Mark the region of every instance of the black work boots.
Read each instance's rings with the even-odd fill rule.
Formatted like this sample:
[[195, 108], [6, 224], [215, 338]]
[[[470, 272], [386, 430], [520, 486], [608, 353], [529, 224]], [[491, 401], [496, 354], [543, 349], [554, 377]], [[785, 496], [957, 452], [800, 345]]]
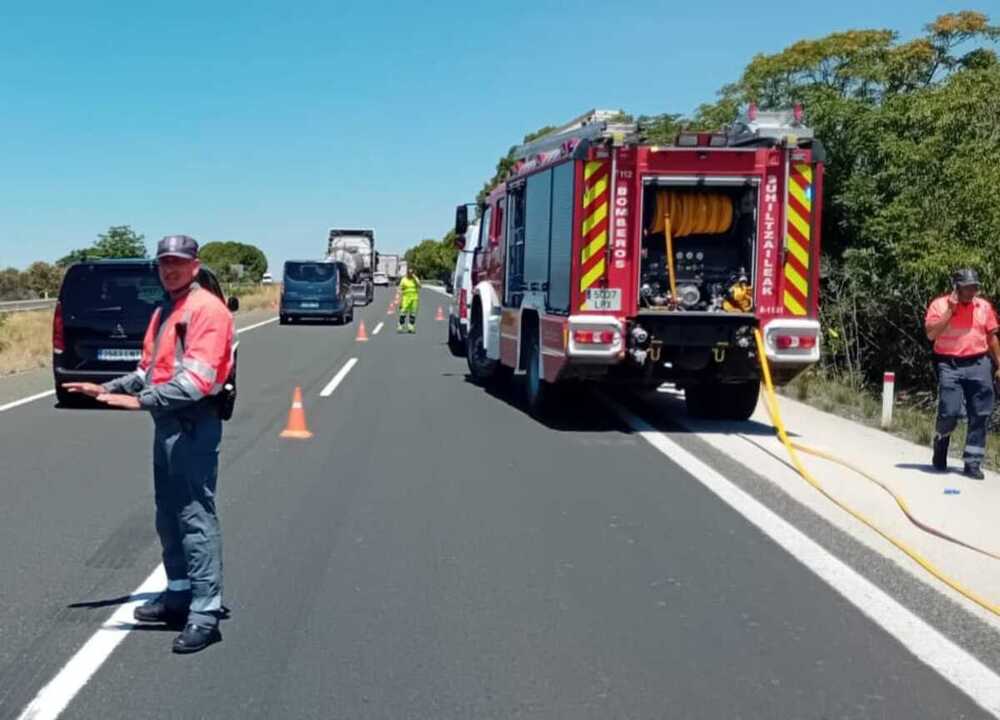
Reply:
[[934, 439], [932, 464], [935, 470], [942, 472], [947, 471], [947, 464], [948, 452], [950, 441], [950, 436], [943, 436], [935, 435]]
[[204, 649], [210, 645], [221, 640], [221, 634], [217, 626], [210, 626], [193, 623], [188, 623], [181, 634], [175, 639], [172, 648], [174, 653], [185, 654], [197, 652]]
[[184, 627], [188, 614], [187, 607], [177, 607], [167, 603], [162, 597], [154, 601], [134, 608], [133, 616], [136, 621], [146, 623], [162, 623], [177, 629]]

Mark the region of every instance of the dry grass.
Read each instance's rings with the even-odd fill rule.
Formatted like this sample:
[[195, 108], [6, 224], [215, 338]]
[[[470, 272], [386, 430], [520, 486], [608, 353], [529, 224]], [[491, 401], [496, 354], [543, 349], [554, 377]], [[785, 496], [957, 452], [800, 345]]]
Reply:
[[0, 315], [0, 376], [51, 365], [52, 310], [40, 310]]
[[[33, 369], [51, 367], [52, 310], [43, 310], [4, 314], [0, 314], [0, 376], [8, 375]], [[279, 289], [277, 285], [240, 296], [240, 313], [271, 309], [278, 300]]]
[[[780, 393], [811, 405], [821, 410], [857, 421], [873, 427], [879, 427], [881, 419], [881, 397], [865, 389], [859, 389], [851, 382], [813, 370], [802, 375], [786, 387], [778, 389]], [[927, 447], [929, 463], [936, 410], [898, 398], [893, 413], [893, 424], [889, 432], [923, 446]], [[1000, 433], [991, 432], [987, 445], [987, 454], [984, 465], [995, 470], [1000, 469]], [[950, 454], [960, 457], [965, 441], [965, 426], [963, 421], [952, 437]]]
[[259, 310], [267, 310], [276, 309], [280, 294], [280, 286], [278, 284], [257, 288], [254, 292], [239, 296], [240, 304], [240, 312], [251, 312]]

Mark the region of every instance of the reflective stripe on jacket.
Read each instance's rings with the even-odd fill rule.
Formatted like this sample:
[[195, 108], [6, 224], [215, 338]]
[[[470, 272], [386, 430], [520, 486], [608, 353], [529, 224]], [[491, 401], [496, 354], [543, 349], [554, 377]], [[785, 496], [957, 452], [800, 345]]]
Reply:
[[232, 361], [232, 348], [235, 331], [232, 315], [220, 299], [194, 283], [189, 292], [174, 302], [156, 310], [152, 317], [144, 338], [142, 357], [135, 372], [104, 385], [108, 392], [127, 392], [137, 395], [142, 407], [155, 412], [176, 410], [220, 392], [229, 373]]

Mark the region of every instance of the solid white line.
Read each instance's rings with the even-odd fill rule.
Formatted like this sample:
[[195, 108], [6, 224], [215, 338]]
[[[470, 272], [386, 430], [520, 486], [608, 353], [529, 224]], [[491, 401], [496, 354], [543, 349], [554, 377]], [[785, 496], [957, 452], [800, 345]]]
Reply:
[[[19, 716], [17, 720], [55, 720], [103, 664], [134, 627], [133, 610], [146, 601], [144, 595], [162, 592], [167, 583], [164, 567], [161, 563], [117, 610], [98, 629], [47, 684], [36, 695]], [[1, 411], [44, 397], [54, 394], [54, 390], [0, 406]], [[240, 329], [237, 333], [251, 330], [276, 321], [277, 317]]]
[[[44, 392], [40, 393], [5, 404], [0, 406], [0, 413], [17, 407], [55, 394], [55, 390], [49, 390]], [[245, 327], [236, 330], [237, 335], [242, 333], [248, 331], [276, 322], [279, 317], [276, 317]]]
[[162, 592], [167, 582], [165, 571], [161, 563], [132, 594], [129, 601], [122, 605], [112, 614], [63, 667], [51, 681], [43, 687], [17, 718], [19, 720], [55, 720], [63, 711], [134, 627], [132, 613], [135, 607], [147, 601], [140, 595]]
[[384, 322], [379, 322], [372, 332], [372, 336], [374, 336], [378, 334], [382, 329], [384, 325]]
[[1000, 717], [1000, 676], [828, 551], [676, 443], [618, 404], [606, 399], [606, 403], [616, 411], [628, 425], [653, 447], [685, 470], [843, 596], [847, 600], [901, 643], [914, 655], [949, 681], [995, 717]]
[[329, 397], [358, 361], [358, 358], [350, 358], [321, 392], [320, 397]]
[[53, 389], [34, 395], [2, 405], [0, 405], [0, 413], [28, 403], [33, 401], [47, 397], [55, 394], [55, 390]]

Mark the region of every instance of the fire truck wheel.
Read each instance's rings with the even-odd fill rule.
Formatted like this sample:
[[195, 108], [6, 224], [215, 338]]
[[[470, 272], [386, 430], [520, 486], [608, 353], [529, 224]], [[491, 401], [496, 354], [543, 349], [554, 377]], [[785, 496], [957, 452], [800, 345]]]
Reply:
[[471, 377], [474, 382], [481, 385], [487, 385], [496, 376], [498, 362], [487, 357], [485, 351], [481, 321], [477, 317], [474, 321], [469, 333], [466, 356]]
[[541, 354], [539, 337], [537, 332], [531, 332], [528, 337], [527, 363], [521, 384], [522, 395], [525, 406], [528, 412], [533, 415], [538, 415], [544, 411], [548, 398], [551, 393], [551, 388], [549, 383], [545, 381], [541, 374], [540, 361]]
[[724, 386], [724, 392], [719, 393], [721, 402], [718, 407], [722, 419], [741, 421], [746, 421], [751, 417], [758, 403], [760, 388], [760, 381], [748, 381]]

